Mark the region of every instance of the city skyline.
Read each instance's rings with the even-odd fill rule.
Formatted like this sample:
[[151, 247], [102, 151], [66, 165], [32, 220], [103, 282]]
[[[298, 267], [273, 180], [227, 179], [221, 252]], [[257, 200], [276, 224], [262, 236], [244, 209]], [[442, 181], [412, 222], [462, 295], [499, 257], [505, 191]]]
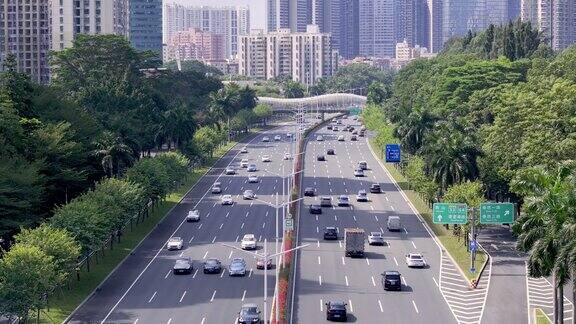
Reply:
[[218, 0], [216, 5], [213, 0], [164, 0], [166, 4], [175, 3], [185, 5], [208, 6], [222, 7], [223, 6], [231, 6], [248, 5], [251, 13], [251, 29], [266, 29], [266, 0]]

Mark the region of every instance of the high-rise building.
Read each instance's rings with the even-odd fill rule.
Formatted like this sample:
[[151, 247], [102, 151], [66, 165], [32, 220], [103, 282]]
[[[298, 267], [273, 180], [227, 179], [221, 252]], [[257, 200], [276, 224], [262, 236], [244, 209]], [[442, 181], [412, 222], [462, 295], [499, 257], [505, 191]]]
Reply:
[[395, 53], [396, 40], [395, 5], [395, 0], [359, 0], [359, 19], [360, 23], [359, 34], [359, 52], [361, 56], [372, 57], [394, 57]]
[[520, 16], [523, 21], [530, 21], [534, 27], [537, 27], [542, 33], [547, 41], [553, 49], [558, 50], [564, 49], [576, 43], [576, 3], [572, 0], [521, 0], [521, 14]]
[[173, 35], [171, 37], [166, 46], [166, 55], [165, 60], [167, 61], [179, 59], [183, 61], [190, 60], [198, 60], [206, 63], [214, 61], [223, 61], [225, 58], [224, 47], [225, 44], [223, 35], [215, 34], [201, 30], [197, 28], [193, 28], [187, 31], [180, 31]]
[[444, 43], [442, 35], [443, 17], [443, 9], [444, 5], [443, 0], [427, 0], [429, 29], [428, 33], [429, 35], [429, 48], [432, 53], [436, 53], [441, 51]]
[[16, 62], [16, 67], [18, 71], [28, 74], [35, 81], [41, 83], [48, 83], [49, 77], [48, 56], [50, 49], [50, 0], [37, 0], [24, 2], [17, 0], [0, 0], [0, 71], [3, 71], [6, 56], [10, 54], [14, 55]]
[[280, 29], [274, 32], [265, 33], [261, 30], [254, 31], [251, 35], [240, 36], [239, 61], [239, 74], [261, 79], [269, 79], [283, 75], [291, 77], [295, 81], [310, 85], [315, 84], [320, 78], [332, 75], [337, 67], [337, 52], [332, 49], [330, 34], [320, 32], [318, 26], [309, 25], [306, 32], [293, 32], [289, 29]]
[[174, 33], [192, 28], [196, 28], [216, 34], [223, 35], [225, 42], [225, 54], [227, 58], [236, 55], [238, 51], [238, 36], [250, 34], [250, 14], [247, 6], [230, 7], [185, 6], [176, 4], [170, 4], [164, 3], [163, 36], [164, 42], [167, 42]]
[[162, 0], [129, 0], [129, 31], [128, 33], [129, 39], [134, 47], [138, 50], [150, 50], [158, 53], [162, 53]]
[[273, 32], [281, 28], [283, 29], [290, 28], [289, 16], [290, 6], [289, 7], [290, 0], [267, 0], [267, 32]]
[[508, 20], [511, 21], [515, 21], [520, 17], [521, 5], [521, 0], [508, 0]]
[[289, 29], [293, 32], [305, 32], [308, 24], [312, 24], [312, 13], [314, 5], [313, 0], [267, 0], [267, 28], [268, 32], [273, 32], [279, 29]]
[[312, 24], [317, 25], [321, 33], [330, 33], [332, 36], [332, 44], [333, 48], [338, 50], [339, 54], [344, 58], [352, 58], [358, 56], [359, 36], [359, 4], [358, 0], [311, 0], [312, 10]]

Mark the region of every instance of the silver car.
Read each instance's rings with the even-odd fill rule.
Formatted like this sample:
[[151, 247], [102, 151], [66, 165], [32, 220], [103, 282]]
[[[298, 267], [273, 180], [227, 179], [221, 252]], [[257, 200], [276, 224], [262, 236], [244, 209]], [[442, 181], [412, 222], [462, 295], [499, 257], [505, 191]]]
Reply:
[[250, 172], [256, 172], [257, 170], [257, 168], [255, 164], [252, 164], [248, 165], [247, 171]]
[[221, 204], [224, 205], [233, 205], [233, 199], [231, 195], [223, 195], [221, 199]]
[[243, 194], [243, 199], [247, 200], [251, 200], [256, 198], [256, 196], [253, 190], [247, 189], [249, 190], [245, 190]]
[[230, 166], [228, 166], [225, 170], [225, 174], [228, 175], [234, 175], [236, 172], [234, 168]]
[[364, 177], [364, 171], [361, 169], [355, 169], [354, 172], [354, 176], [357, 177]]
[[248, 183], [257, 183], [259, 182], [259, 178], [257, 176], [253, 175], [252, 175], [248, 177]]
[[426, 267], [426, 263], [421, 253], [410, 253], [406, 255], [406, 263], [408, 267], [422, 267], [420, 268]]
[[244, 304], [238, 314], [238, 323], [240, 324], [259, 323], [261, 322], [260, 317], [260, 313], [261, 313], [256, 304]]
[[234, 258], [229, 266], [229, 276], [245, 276], [246, 274], [246, 262], [241, 258]]
[[368, 236], [368, 241], [369, 245], [384, 245], [385, 243], [384, 237], [382, 233], [380, 232], [371, 232]]

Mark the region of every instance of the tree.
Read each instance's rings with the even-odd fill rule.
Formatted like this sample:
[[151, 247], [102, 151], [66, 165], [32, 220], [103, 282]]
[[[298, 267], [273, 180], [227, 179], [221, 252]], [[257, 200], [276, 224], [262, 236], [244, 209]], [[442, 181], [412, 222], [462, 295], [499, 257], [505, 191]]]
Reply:
[[262, 120], [263, 124], [266, 125], [266, 120], [270, 117], [271, 117], [273, 112], [271, 107], [269, 105], [265, 104], [259, 104], [255, 107], [254, 107], [253, 111], [256, 117]]
[[304, 88], [302, 84], [296, 81], [291, 80], [287, 80], [283, 85], [283, 93], [285, 98], [300, 98], [304, 97], [305, 93]]
[[408, 153], [413, 154], [417, 153], [421, 148], [428, 133], [432, 131], [436, 118], [429, 111], [424, 108], [414, 109], [405, 121], [395, 129], [395, 133], [396, 137], [400, 138], [403, 146], [407, 151]]
[[15, 244], [0, 260], [0, 315], [11, 317], [15, 316], [21, 318], [25, 324], [28, 318], [28, 314], [30, 310], [41, 309], [46, 306], [47, 300], [43, 296], [51, 290], [61, 279], [55, 268], [52, 257], [45, 254], [41, 249], [36, 246], [31, 245]]
[[379, 105], [383, 104], [385, 100], [389, 99], [391, 94], [388, 86], [381, 82], [374, 82], [368, 87], [367, 104], [374, 104]]
[[68, 231], [52, 227], [48, 224], [44, 223], [38, 227], [31, 229], [23, 229], [19, 234], [15, 236], [16, 243], [28, 246], [34, 246], [38, 248], [48, 256], [52, 258], [55, 271], [60, 274], [60, 278], [65, 278], [74, 267], [80, 254], [80, 248], [77, 243]]
[[166, 111], [161, 116], [161, 120], [157, 127], [156, 136], [155, 134], [156, 141], [161, 147], [163, 143], [167, 143], [170, 150], [173, 143], [175, 148], [180, 148], [183, 143], [192, 138], [195, 129], [197, 125], [193, 115], [184, 107], [180, 106]]
[[121, 171], [120, 164], [129, 165], [134, 159], [134, 153], [127, 145], [123, 143], [122, 139], [109, 131], [106, 131], [101, 134], [100, 138], [95, 141], [94, 144], [96, 148], [94, 151], [94, 155], [100, 159], [103, 170], [108, 173], [109, 177], [113, 177], [114, 173], [114, 169], [116, 169], [116, 175], [119, 176]]
[[194, 135], [194, 143], [198, 148], [200, 152], [204, 152], [208, 157], [212, 157], [213, 153], [216, 148], [220, 143], [218, 139], [218, 135], [214, 128], [208, 126], [204, 126], [199, 128]]

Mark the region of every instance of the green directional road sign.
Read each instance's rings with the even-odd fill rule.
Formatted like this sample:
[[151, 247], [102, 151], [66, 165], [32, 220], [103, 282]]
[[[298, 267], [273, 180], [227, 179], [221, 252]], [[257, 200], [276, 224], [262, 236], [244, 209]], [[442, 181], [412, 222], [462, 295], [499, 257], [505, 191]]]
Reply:
[[350, 115], [359, 115], [361, 113], [361, 109], [357, 107], [351, 107], [350, 110]]
[[482, 203], [480, 206], [480, 223], [485, 224], [510, 224], [514, 222], [514, 203]]
[[284, 230], [293, 230], [293, 219], [291, 218], [287, 218], [285, 219]]
[[433, 208], [433, 222], [439, 224], [466, 224], [468, 221], [468, 208], [466, 204], [458, 203], [434, 203]]

